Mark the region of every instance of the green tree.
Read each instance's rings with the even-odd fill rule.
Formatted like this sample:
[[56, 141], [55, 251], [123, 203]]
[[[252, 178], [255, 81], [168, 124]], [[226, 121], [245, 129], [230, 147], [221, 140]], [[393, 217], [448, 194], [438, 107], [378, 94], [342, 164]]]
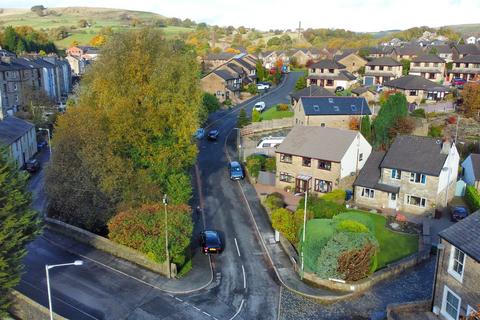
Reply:
[[271, 215], [272, 227], [278, 231], [284, 236], [292, 243], [296, 243], [297, 240], [294, 216], [293, 212], [289, 211], [288, 209], [282, 208], [278, 208], [273, 211]]
[[3, 36], [3, 45], [5, 49], [11, 51], [15, 51], [17, 48], [18, 35], [17, 34], [12, 26], [8, 26], [5, 30]]
[[262, 62], [258, 60], [256, 63], [256, 73], [259, 80], [261, 81], [265, 80], [266, 74], [267, 76], [265, 69], [262, 64]]
[[22, 259], [26, 253], [26, 246], [40, 232], [40, 225], [39, 221], [36, 217], [37, 213], [31, 209], [32, 200], [31, 195], [27, 190], [27, 177], [17, 169], [15, 163], [9, 159], [7, 150], [1, 148], [0, 151], [0, 318], [7, 317], [7, 310], [10, 303], [7, 293], [9, 289], [13, 288], [20, 282], [20, 278], [23, 268]]
[[255, 109], [253, 109], [252, 114], [251, 121], [254, 122], [260, 122], [261, 120], [261, 113]]
[[306, 88], [306, 80], [305, 76], [300, 76], [295, 85], [295, 90], [300, 90]]
[[239, 114], [237, 122], [237, 126], [238, 128], [242, 128], [250, 123], [250, 122], [248, 119], [246, 112], [244, 108], [242, 108], [239, 112]]
[[396, 93], [388, 97], [385, 103], [381, 108], [377, 116], [373, 122], [374, 136], [374, 143], [375, 147], [380, 148], [385, 148], [389, 146], [391, 141], [390, 130], [400, 118], [405, 118], [408, 114], [408, 110], [406, 97], [400, 93]]
[[361, 120], [361, 133], [365, 138], [367, 141], [371, 142], [372, 137], [370, 116], [363, 116]]
[[246, 88], [247, 92], [248, 92], [253, 95], [259, 94], [257, 93], [259, 92], [257, 87], [254, 83], [250, 83]]
[[408, 75], [409, 73], [410, 67], [410, 63], [411, 61], [407, 59], [401, 59], [401, 61], [400, 61], [402, 65], [402, 75]]
[[220, 107], [220, 103], [217, 97], [214, 95], [210, 93], [206, 92], [204, 92], [202, 98], [202, 104], [206, 110], [210, 113], [217, 111]]
[[438, 54], [438, 49], [436, 47], [432, 47], [429, 52], [429, 54], [436, 55]]

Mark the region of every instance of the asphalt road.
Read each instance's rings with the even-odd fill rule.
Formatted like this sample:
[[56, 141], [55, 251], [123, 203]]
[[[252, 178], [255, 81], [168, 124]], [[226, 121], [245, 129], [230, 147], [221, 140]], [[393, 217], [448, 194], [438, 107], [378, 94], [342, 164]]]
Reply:
[[[155, 286], [157, 276], [132, 265], [93, 251], [71, 254], [65, 247], [72, 244], [59, 238], [52, 241], [47, 235], [41, 236], [29, 245], [29, 252], [25, 259], [26, 271], [17, 289], [41, 304], [47, 306], [46, 282], [44, 268], [45, 264], [63, 263], [87, 257], [85, 265], [78, 267], [66, 267], [51, 270], [51, 279], [54, 310], [61, 315], [73, 319], [276, 319], [279, 311], [280, 288], [259, 242], [245, 204], [244, 196], [237, 182], [230, 181], [227, 170], [228, 159], [225, 150], [234, 151], [237, 118], [239, 108], [229, 111], [218, 112], [210, 117], [208, 129], [218, 128], [221, 133], [217, 142], [200, 141], [198, 161], [202, 196], [199, 200], [204, 208], [205, 228], [221, 231], [225, 245], [224, 254], [212, 258], [214, 281], [206, 288], [195, 293], [173, 295], [161, 290], [161, 286]], [[290, 73], [283, 85], [246, 104], [249, 112], [256, 101], [265, 101], [267, 106], [289, 102], [289, 93], [302, 73]], [[31, 190], [35, 193], [34, 208], [41, 209], [44, 204], [42, 172], [31, 178]], [[204, 272], [210, 273], [209, 264], [203, 264]], [[195, 219], [199, 223], [203, 224], [202, 219]]]

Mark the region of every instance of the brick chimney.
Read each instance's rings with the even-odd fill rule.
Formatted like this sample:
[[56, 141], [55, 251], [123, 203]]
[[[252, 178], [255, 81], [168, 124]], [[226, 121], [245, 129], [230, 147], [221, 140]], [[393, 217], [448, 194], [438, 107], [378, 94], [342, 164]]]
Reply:
[[443, 154], [448, 155], [450, 152], [452, 143], [451, 145], [451, 143], [447, 137], [445, 137], [442, 139], [442, 143], [441, 154]]

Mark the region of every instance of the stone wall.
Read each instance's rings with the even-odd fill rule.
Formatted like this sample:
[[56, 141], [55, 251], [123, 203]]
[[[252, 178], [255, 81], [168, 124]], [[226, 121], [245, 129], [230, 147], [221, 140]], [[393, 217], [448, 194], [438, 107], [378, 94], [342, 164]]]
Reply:
[[[17, 319], [34, 320], [46, 320], [50, 319], [49, 309], [43, 306], [32, 300], [26, 296], [15, 290], [12, 290], [8, 293], [12, 303], [8, 311]], [[65, 320], [67, 319], [54, 313], [54, 319], [59, 320]]]
[[431, 304], [431, 300], [422, 300], [420, 301], [415, 301], [404, 303], [396, 303], [387, 305], [387, 320], [396, 320], [401, 319], [401, 314], [409, 313], [416, 314], [424, 312], [429, 311]]
[[251, 124], [244, 127], [240, 130], [241, 136], [250, 135], [259, 132], [275, 130], [285, 128], [289, 128], [293, 126], [293, 118], [283, 118], [281, 119], [265, 120], [260, 122], [256, 122]]
[[[165, 276], [168, 276], [168, 267], [166, 263], [158, 263], [154, 262], [138, 251], [116, 243], [106, 238], [97, 235], [77, 227], [68, 224], [61, 221], [49, 218], [45, 218], [45, 224], [46, 228], [71, 238], [100, 250], [104, 251], [122, 259], [132, 262], [142, 267]], [[172, 263], [171, 265], [172, 277], [176, 276], [177, 271], [176, 269], [176, 265]]]

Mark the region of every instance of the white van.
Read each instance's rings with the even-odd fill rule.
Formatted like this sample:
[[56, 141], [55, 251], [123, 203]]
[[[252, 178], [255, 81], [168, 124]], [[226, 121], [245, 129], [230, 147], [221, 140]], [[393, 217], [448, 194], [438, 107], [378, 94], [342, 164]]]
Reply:
[[273, 137], [269, 136], [261, 139], [257, 145], [256, 149], [266, 148], [270, 148], [275, 147], [282, 143], [285, 138], [286, 137]]
[[265, 102], [261, 101], [259, 102], [258, 102], [254, 105], [254, 109], [260, 112], [263, 112], [265, 110], [266, 106]]

